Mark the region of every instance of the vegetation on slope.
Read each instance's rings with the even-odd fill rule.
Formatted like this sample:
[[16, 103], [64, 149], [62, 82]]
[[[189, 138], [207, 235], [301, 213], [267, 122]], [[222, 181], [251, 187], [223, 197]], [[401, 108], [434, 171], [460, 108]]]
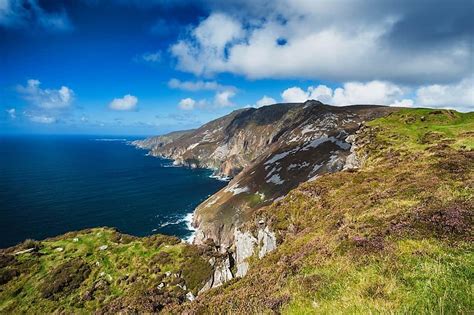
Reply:
[[260, 210], [255, 219], [265, 218], [279, 237], [279, 248], [261, 260], [253, 259], [247, 276], [201, 295], [194, 303], [169, 309], [175, 313], [187, 308], [199, 313], [231, 312], [247, 313], [276, 311], [291, 314], [324, 313], [358, 313], [381, 312], [410, 313], [471, 313], [474, 309], [473, 289], [474, 285], [473, 205], [474, 167], [474, 114], [442, 110], [406, 109], [368, 123], [358, 135], [359, 155], [366, 158], [361, 170], [323, 175], [315, 181], [302, 184], [282, 200]]
[[40, 242], [28, 240], [17, 246], [0, 251], [0, 313], [50, 313], [54, 311], [70, 313], [98, 311], [103, 312], [156, 312], [162, 309], [164, 305], [184, 302], [189, 291], [195, 294], [209, 278], [212, 271], [205, 254], [200, 248], [183, 243], [178, 238], [161, 235], [139, 238], [123, 234], [108, 228], [96, 228], [67, 234]]

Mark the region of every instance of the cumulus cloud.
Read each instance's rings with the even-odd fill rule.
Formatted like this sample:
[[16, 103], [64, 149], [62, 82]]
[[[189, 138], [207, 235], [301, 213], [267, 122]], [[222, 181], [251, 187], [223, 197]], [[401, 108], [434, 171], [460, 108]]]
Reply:
[[308, 91], [304, 91], [299, 87], [294, 86], [283, 91], [281, 95], [283, 102], [288, 103], [298, 103], [303, 102], [311, 98], [311, 94], [310, 89], [312, 89], [312, 87], [308, 88]]
[[404, 95], [403, 89], [393, 83], [377, 81], [372, 81], [367, 83], [353, 82], [345, 83], [342, 88], [338, 88], [334, 90], [333, 99], [333, 103], [336, 105], [351, 104], [390, 104], [397, 100]]
[[454, 108], [466, 111], [474, 111], [474, 76], [463, 80], [457, 83], [453, 84], [442, 85], [438, 84], [434, 85], [423, 86], [418, 89], [416, 93], [416, 101], [417, 105], [430, 107], [443, 108]]
[[403, 99], [399, 101], [398, 100], [393, 102], [390, 106], [397, 107], [413, 107], [414, 105], [414, 101], [411, 99]]
[[472, 21], [463, 9], [470, 5], [468, 0], [454, 0], [455, 4], [448, 5], [444, 2], [436, 0], [428, 6], [406, 1], [323, 1], [303, 0], [247, 1], [230, 1], [242, 8], [231, 13], [222, 5], [214, 4], [218, 9], [190, 31], [188, 35], [171, 46], [171, 53], [176, 57], [178, 69], [200, 75], [211, 75], [224, 72], [239, 74], [252, 79], [269, 78], [290, 78], [319, 79], [341, 81], [371, 81], [376, 80], [406, 83], [442, 83], [458, 81], [472, 72]]
[[232, 99], [236, 94], [235, 90], [230, 89], [228, 90], [217, 91], [214, 96], [213, 100], [203, 99], [197, 101], [192, 98], [187, 98], [181, 99], [179, 103], [178, 102], [178, 107], [183, 110], [193, 110], [197, 108], [202, 109], [216, 109], [226, 107], [230, 107], [235, 105]]
[[194, 99], [190, 98], [184, 98], [186, 99], [181, 99], [179, 103], [178, 102], [178, 107], [183, 110], [192, 110], [195, 108], [196, 102]]
[[8, 115], [11, 119], [15, 119], [16, 117], [16, 109], [14, 108], [9, 108], [11, 109], [7, 109], [6, 111]]
[[11, 28], [39, 28], [47, 31], [58, 32], [70, 31], [73, 27], [65, 10], [61, 10], [53, 12], [49, 12], [42, 8], [37, 0], [0, 0], [0, 26]]
[[215, 97], [214, 98], [214, 102], [215, 106], [220, 107], [229, 107], [234, 105], [234, 104], [231, 100], [235, 95], [236, 94], [234, 91], [230, 90], [226, 90], [216, 93]]
[[63, 109], [69, 107], [72, 103], [74, 96], [73, 90], [65, 86], [61, 86], [58, 90], [52, 89], [41, 89], [40, 86], [41, 82], [38, 80], [31, 79], [27, 81], [27, 85], [23, 86], [19, 85], [17, 89], [21, 96], [26, 100], [32, 105], [45, 109]]
[[304, 90], [299, 87], [292, 87], [285, 90], [281, 93], [282, 100], [287, 103], [298, 102], [303, 102], [309, 99], [315, 99], [327, 104], [336, 105], [371, 104], [375, 104], [397, 106], [402, 106], [406, 107], [414, 103], [404, 98], [408, 90], [392, 83], [381, 81], [371, 81], [366, 83], [358, 82], [348, 82], [339, 87], [334, 90], [325, 85], [319, 85], [315, 87], [311, 86]]
[[[198, 75], [213, 72], [218, 72], [225, 71], [226, 67], [226, 46], [235, 43], [244, 36], [244, 31], [240, 22], [226, 15], [219, 13], [214, 13], [199, 24], [196, 28], [191, 31], [189, 40], [180, 40], [170, 47], [172, 54], [178, 58], [178, 68], [182, 70], [191, 72]], [[211, 62], [213, 70], [209, 69]]]
[[271, 97], [264, 95], [263, 97], [256, 102], [255, 107], [260, 107], [268, 105], [276, 104], [277, 103], [276, 100]]
[[137, 97], [128, 94], [121, 98], [116, 98], [111, 102], [109, 104], [109, 108], [113, 110], [120, 111], [131, 111], [136, 110], [138, 101]]
[[288, 88], [281, 93], [282, 101], [287, 103], [302, 102], [311, 99], [318, 100], [326, 104], [341, 106], [343, 105], [366, 104], [388, 105], [398, 107], [412, 107], [416, 106], [421, 107], [452, 108], [464, 111], [470, 111], [474, 110], [474, 78], [470, 77], [457, 83], [444, 85], [426, 85], [415, 88], [411, 88], [384, 81], [356, 82], [348, 82], [337, 88], [333, 89], [325, 85], [310, 86], [304, 90], [297, 86]]

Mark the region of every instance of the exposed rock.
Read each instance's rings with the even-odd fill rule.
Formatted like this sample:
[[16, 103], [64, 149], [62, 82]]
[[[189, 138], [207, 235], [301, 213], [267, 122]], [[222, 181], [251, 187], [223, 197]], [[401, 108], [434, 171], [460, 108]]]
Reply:
[[193, 293], [192, 292], [188, 292], [186, 295], [186, 299], [190, 301], [194, 301], [195, 299], [195, 297]]
[[259, 249], [259, 257], [260, 259], [270, 252], [276, 249], [277, 246], [276, 241], [276, 237], [274, 233], [269, 230], [268, 226], [264, 228], [266, 229], [260, 229], [258, 232], [258, 243], [260, 248]]
[[246, 260], [254, 254], [255, 245], [257, 244], [257, 239], [249, 232], [241, 232], [236, 228], [234, 233], [235, 245], [235, 259], [237, 271], [236, 272], [236, 277], [242, 277], [246, 275], [248, 271], [249, 264]]
[[220, 286], [224, 283], [232, 279], [233, 277], [231, 270], [230, 271], [231, 266], [229, 257], [226, 258], [217, 262], [216, 263], [213, 277], [213, 281], [212, 288], [214, 288]]
[[345, 161], [345, 166], [344, 164], [343, 170], [352, 170], [357, 169], [361, 166], [361, 162], [358, 156], [356, 151], [358, 147], [356, 143], [356, 135], [350, 135], [346, 138], [346, 142], [352, 144], [350, 149], [350, 153], [347, 157]]
[[35, 250], [35, 248], [30, 248], [28, 249], [19, 251], [14, 253], [13, 255], [18, 255], [31, 252]]

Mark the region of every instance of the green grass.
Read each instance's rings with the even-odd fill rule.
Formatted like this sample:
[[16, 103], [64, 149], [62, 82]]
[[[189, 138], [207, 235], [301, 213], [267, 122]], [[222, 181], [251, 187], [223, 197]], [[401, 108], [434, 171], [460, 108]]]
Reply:
[[[136, 238], [121, 234], [110, 228], [97, 228], [77, 232], [35, 243], [41, 248], [37, 251], [15, 255], [15, 260], [2, 268], [2, 270], [18, 270], [20, 275], [2, 285], [0, 293], [0, 313], [11, 312], [23, 312], [46, 313], [59, 310], [70, 312], [94, 311], [106, 306], [109, 302], [137, 294], [143, 294], [156, 287], [162, 282], [168, 285], [162, 290], [175, 295], [177, 300], [183, 299], [188, 290], [195, 293], [210, 276], [211, 268], [202, 252], [173, 237], [157, 235], [146, 238]], [[78, 259], [83, 262], [84, 268], [91, 270], [84, 279], [78, 279], [80, 285], [72, 288], [69, 276], [74, 276], [74, 272], [58, 275], [66, 265]], [[9, 256], [21, 250], [22, 245], [1, 252], [2, 257]], [[61, 284], [64, 288], [46, 297], [51, 284]], [[106, 283], [104, 292], [93, 288], [101, 281]], [[187, 285], [187, 290], [183, 290], [176, 285], [179, 281]], [[100, 250], [100, 246], [107, 246], [106, 250]], [[24, 247], [31, 247], [31, 244], [24, 244]], [[84, 298], [88, 293], [92, 298]], [[175, 278], [175, 274], [181, 275]], [[71, 269], [76, 270], [78, 266]], [[135, 301], [131, 301], [132, 306]], [[167, 276], [168, 271], [171, 275]]]

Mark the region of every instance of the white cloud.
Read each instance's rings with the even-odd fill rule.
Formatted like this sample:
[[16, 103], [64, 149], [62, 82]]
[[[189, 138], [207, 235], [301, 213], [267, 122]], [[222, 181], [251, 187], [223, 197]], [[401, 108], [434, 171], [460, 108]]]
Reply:
[[[311, 86], [304, 90], [298, 87], [293, 87], [285, 90], [281, 95], [284, 102], [291, 103], [300, 103], [310, 99], [318, 100], [326, 104], [337, 105], [371, 104], [390, 105], [395, 103], [402, 104], [400, 100], [405, 94], [405, 90], [397, 85], [389, 82], [377, 81], [371, 81], [366, 83], [356, 82], [350, 82], [344, 83], [342, 87], [337, 88], [334, 90], [325, 85], [319, 85], [315, 87]], [[408, 104], [405, 99], [402, 105], [407, 106]]]
[[277, 103], [275, 99], [272, 98], [265, 95], [263, 97], [256, 102], [255, 107], [260, 107], [268, 105], [276, 104]]
[[315, 88], [312, 87], [308, 88], [308, 89], [310, 93], [310, 98], [319, 100], [320, 101], [324, 103], [330, 103], [332, 100], [333, 94], [333, 90], [325, 85], [319, 85]]
[[283, 102], [303, 102], [310, 99], [318, 100], [326, 104], [341, 106], [343, 105], [368, 104], [385, 105], [399, 107], [416, 107], [453, 108], [462, 111], [474, 111], [474, 78], [470, 77], [453, 84], [441, 85], [428, 85], [415, 88], [409, 88], [384, 81], [372, 81], [364, 83], [360, 82], [348, 82], [339, 87], [334, 90], [324, 85], [310, 86], [305, 90], [299, 87], [292, 87], [285, 90], [281, 93]]
[[311, 86], [304, 90], [299, 87], [292, 87], [283, 91], [281, 95], [284, 102], [303, 102], [310, 99], [318, 100], [324, 103], [338, 106], [360, 104], [371, 104], [397, 106], [401, 106], [405, 107], [413, 105], [413, 101], [405, 98], [408, 90], [392, 83], [381, 81], [371, 81], [366, 83], [356, 82], [348, 82], [333, 90], [325, 85], [319, 85], [315, 87]]
[[217, 92], [214, 98], [214, 102], [215, 106], [220, 107], [229, 107], [234, 105], [234, 104], [231, 100], [231, 98], [235, 96], [236, 93], [234, 91], [230, 90], [224, 90], [226, 91], [218, 92]]
[[[171, 46], [170, 50], [174, 56], [178, 57], [178, 69], [188, 71], [197, 74], [203, 74], [211, 72], [216, 72], [225, 71], [226, 66], [225, 61], [225, 47], [236, 42], [244, 36], [244, 31], [239, 21], [220, 13], [213, 13], [206, 19], [199, 24], [190, 34], [192, 40], [181, 40]], [[213, 63], [212, 69], [218, 71], [209, 71], [209, 65]]]
[[15, 119], [16, 117], [16, 109], [14, 108], [9, 108], [11, 109], [7, 109], [6, 111], [9, 116], [11, 119]]
[[200, 80], [196, 81], [182, 81], [178, 79], [174, 78], [168, 82], [168, 86], [173, 89], [178, 89], [188, 91], [193, 91], [193, 92], [197, 91], [208, 90], [208, 91], [215, 90], [219, 90], [224, 88], [226, 88], [215, 81], [204, 81]]
[[291, 78], [320, 79], [340, 81], [370, 81], [375, 79], [410, 83], [417, 82], [445, 82], [458, 80], [471, 72], [469, 68], [472, 52], [469, 41], [465, 38], [454, 40], [447, 45], [438, 45], [435, 49], [428, 45], [406, 46], [393, 44], [387, 40], [397, 28], [403, 16], [397, 15], [397, 8], [380, 8], [376, 2], [373, 12], [368, 4], [360, 1], [346, 1], [320, 2], [301, 0], [277, 0], [272, 3], [266, 2], [268, 9], [262, 16], [247, 17], [243, 11], [239, 19], [224, 13], [213, 13], [193, 29], [187, 38], [180, 40], [171, 46], [171, 52], [177, 59], [179, 69], [199, 75], [211, 75], [224, 72], [239, 74], [252, 79], [269, 78]]
[[44, 124], [51, 124], [57, 122], [57, 118], [51, 116], [43, 115], [35, 116], [37, 115], [28, 115], [29, 119], [33, 122]]
[[285, 90], [281, 93], [281, 95], [283, 102], [288, 103], [298, 103], [303, 102], [309, 99], [310, 97], [310, 91], [306, 92], [301, 89], [302, 88], [296, 87], [292, 87]]
[[196, 102], [194, 99], [190, 98], [184, 98], [186, 99], [181, 99], [178, 105], [179, 108], [183, 110], [192, 110], [195, 108]]
[[128, 94], [121, 98], [116, 98], [109, 104], [109, 108], [113, 110], [120, 111], [131, 111], [136, 110], [138, 101], [137, 97]]
[[162, 58], [162, 54], [161, 51], [156, 51], [158, 52], [147, 52], [139, 56], [135, 57], [134, 61], [138, 62], [142, 61], [148, 63], [158, 63], [160, 62]]
[[27, 81], [27, 86], [18, 85], [17, 90], [23, 98], [33, 105], [45, 109], [61, 109], [69, 107], [72, 103], [74, 94], [73, 90], [65, 86], [61, 86], [61, 88], [57, 90], [51, 89], [40, 89], [40, 81], [31, 79]]
[[178, 107], [183, 110], [193, 110], [197, 108], [202, 109], [208, 109], [228, 107], [236, 105], [231, 100], [237, 93], [232, 89], [228, 90], [224, 90], [216, 92], [212, 101], [208, 101], [207, 99], [202, 99], [197, 101], [192, 98], [187, 98], [181, 99], [179, 103], [178, 102]]
[[414, 105], [414, 101], [411, 99], [403, 99], [400, 101], [395, 101], [389, 106], [398, 107], [413, 107]]
[[334, 90], [332, 101], [335, 105], [367, 104], [390, 104], [403, 96], [403, 89], [393, 83], [377, 81], [366, 82], [368, 83], [352, 82], [345, 83], [342, 88], [338, 88]]
[[419, 88], [416, 93], [416, 101], [417, 105], [422, 106], [441, 108], [454, 108], [466, 111], [474, 111], [474, 76], [463, 80], [458, 83], [446, 85], [430, 85]]

